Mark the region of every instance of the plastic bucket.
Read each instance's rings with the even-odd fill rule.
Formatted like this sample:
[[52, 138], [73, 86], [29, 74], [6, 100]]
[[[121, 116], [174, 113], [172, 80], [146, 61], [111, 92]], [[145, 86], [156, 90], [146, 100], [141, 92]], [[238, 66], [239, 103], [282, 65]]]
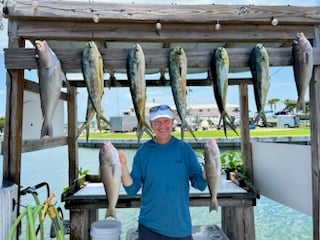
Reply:
[[120, 239], [121, 229], [121, 222], [120, 222], [116, 220], [101, 220], [92, 223], [90, 232], [91, 240], [118, 240]]

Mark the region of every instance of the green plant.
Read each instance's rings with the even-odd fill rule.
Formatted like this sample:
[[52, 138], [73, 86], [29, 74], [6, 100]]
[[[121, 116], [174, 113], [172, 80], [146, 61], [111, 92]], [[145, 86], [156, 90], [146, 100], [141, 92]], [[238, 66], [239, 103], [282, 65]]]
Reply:
[[222, 169], [226, 171], [227, 172], [234, 172], [243, 173], [244, 170], [242, 157], [240, 152], [236, 151], [229, 150], [222, 153], [220, 157], [221, 165]]

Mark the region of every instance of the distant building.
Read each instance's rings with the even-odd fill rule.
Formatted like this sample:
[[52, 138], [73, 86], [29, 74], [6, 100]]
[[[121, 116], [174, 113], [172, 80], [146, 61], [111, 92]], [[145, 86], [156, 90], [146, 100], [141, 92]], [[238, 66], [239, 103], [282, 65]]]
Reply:
[[[220, 113], [216, 104], [194, 104], [196, 105], [192, 105], [188, 106], [187, 115], [186, 117], [192, 121], [201, 120], [205, 120], [218, 118], [220, 117]], [[230, 117], [238, 118], [240, 114], [240, 110], [239, 105], [233, 104], [227, 104], [226, 106], [226, 110]], [[135, 114], [134, 108], [132, 107], [127, 109], [123, 111], [123, 115], [125, 115], [134, 116]], [[148, 118], [150, 108], [159, 104], [151, 103], [147, 103], [146, 106], [146, 117]], [[176, 112], [176, 108], [173, 104], [173, 106], [170, 106], [174, 113], [176, 117], [176, 119], [178, 119], [177, 110]]]

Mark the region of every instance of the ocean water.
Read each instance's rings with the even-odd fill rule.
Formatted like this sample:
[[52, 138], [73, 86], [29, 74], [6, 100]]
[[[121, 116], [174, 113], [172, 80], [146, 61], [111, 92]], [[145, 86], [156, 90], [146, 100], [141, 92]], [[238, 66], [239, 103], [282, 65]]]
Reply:
[[[254, 209], [255, 219], [256, 240], [312, 240], [312, 218], [263, 196], [257, 200], [257, 205]], [[49, 183], [51, 192], [57, 194], [53, 201], [57, 207], [59, 206], [63, 208], [64, 204], [60, 202], [63, 188], [68, 182], [68, 154], [66, 146], [59, 147], [22, 154], [21, 183], [22, 187], [32, 186], [44, 181]], [[221, 222], [220, 211], [209, 213], [209, 207], [191, 207], [191, 212], [193, 225], [215, 224], [221, 227]], [[79, 166], [84, 170], [88, 169], [90, 174], [98, 174], [98, 155], [99, 149], [79, 148]], [[122, 222], [122, 229], [121, 240], [126, 240], [126, 233], [129, 228], [136, 227], [139, 211], [139, 209], [117, 209], [118, 220]], [[27, 204], [33, 204], [33, 200], [31, 196], [23, 196], [21, 200], [21, 209]], [[127, 154], [128, 160], [132, 159], [135, 152], [134, 150], [127, 150], [122, 150]], [[46, 193], [45, 189], [39, 189], [39, 196], [42, 202], [46, 197]], [[46, 220], [46, 234], [48, 240], [49, 238], [50, 221]], [[0, 154], [0, 175], [2, 179], [3, 157]], [[105, 209], [99, 210], [99, 219], [103, 219]], [[64, 211], [64, 218], [68, 220], [68, 211]], [[20, 239], [25, 239], [24, 234], [21, 234]], [[69, 239], [67, 235], [65, 239]]]

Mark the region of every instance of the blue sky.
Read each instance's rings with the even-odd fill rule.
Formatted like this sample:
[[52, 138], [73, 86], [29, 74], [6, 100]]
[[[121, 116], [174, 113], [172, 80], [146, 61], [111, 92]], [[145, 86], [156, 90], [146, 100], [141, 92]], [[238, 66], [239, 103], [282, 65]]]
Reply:
[[[297, 94], [293, 76], [292, 67], [274, 67], [270, 69], [271, 84], [267, 99], [278, 98], [282, 100], [287, 99], [297, 99]], [[132, 101], [128, 88], [115, 88], [107, 89], [106, 87], [103, 99], [103, 111], [107, 117], [114, 116], [122, 113], [122, 111], [132, 106]], [[197, 0], [198, 4], [227, 4], [245, 5], [249, 4], [260, 5], [283, 5], [306, 6], [320, 6], [320, 0], [304, 0], [306, 1], [296, 0], [287, 1], [279, 0], [217, 0], [213, 1], [201, 0]], [[2, 18], [2, 23], [4, 27], [0, 32], [0, 117], [5, 115], [6, 91], [6, 77], [4, 63], [4, 54], [3, 49], [7, 47], [8, 38], [7, 37], [7, 21]], [[189, 104], [214, 104], [215, 102], [212, 87], [191, 87], [187, 99]], [[170, 87], [151, 87], [147, 89], [147, 102], [165, 103], [173, 106], [173, 99]], [[82, 89], [79, 93], [79, 98], [78, 120], [83, 121], [85, 117], [87, 93]], [[239, 104], [239, 95], [237, 86], [229, 86], [227, 103], [232, 104]], [[249, 108], [252, 113], [256, 110], [253, 95], [253, 90], [249, 86]], [[250, 72], [242, 72], [244, 73], [230, 74], [230, 77], [251, 77]], [[26, 77], [37, 81], [37, 77], [35, 73], [26, 71]], [[180, 3], [191, 3], [195, 0], [175, 1], [162, 1], [160, 2], [167, 3], [175, 2]], [[140, 3], [146, 2], [151, 3], [159, 3], [159, 1], [136, 0], [135, 2]], [[278, 104], [277, 110], [281, 109], [284, 105]], [[269, 106], [266, 106], [265, 110], [269, 110]], [[132, 2], [131, 0], [122, 2]], [[104, 0], [104, 2], [113, 2], [109, 1]], [[99, 2], [99, 0], [94, 1]]]

